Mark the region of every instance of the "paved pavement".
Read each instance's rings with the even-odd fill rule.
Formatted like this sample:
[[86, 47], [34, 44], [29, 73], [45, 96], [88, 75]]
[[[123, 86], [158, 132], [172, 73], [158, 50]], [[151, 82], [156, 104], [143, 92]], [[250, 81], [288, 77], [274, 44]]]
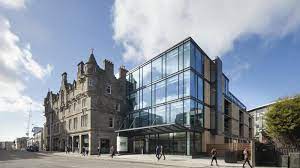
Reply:
[[[13, 151], [6, 151], [0, 150], [0, 168], [53, 168], [51, 167], [60, 168], [101, 168], [149, 168], [156, 167], [154, 168], [169, 167], [208, 167], [212, 168], [218, 166], [209, 166], [210, 160], [209, 158], [193, 159], [189, 157], [169, 155], [166, 156], [166, 160], [162, 160], [158, 161], [155, 159], [155, 155], [122, 155], [114, 157], [113, 159], [108, 156], [110, 155], [101, 155], [100, 157], [94, 156], [82, 156], [78, 154], [73, 154], [42, 152]], [[221, 159], [218, 160], [219, 166], [217, 167], [242, 167], [241, 163], [235, 164], [230, 164], [226, 163]]]

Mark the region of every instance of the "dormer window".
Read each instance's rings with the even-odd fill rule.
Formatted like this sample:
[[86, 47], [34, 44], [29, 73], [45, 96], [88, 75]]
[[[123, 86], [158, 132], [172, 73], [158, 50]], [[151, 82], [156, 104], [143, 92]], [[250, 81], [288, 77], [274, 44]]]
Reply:
[[109, 84], [107, 84], [106, 88], [106, 92], [107, 94], [111, 94], [111, 85]]

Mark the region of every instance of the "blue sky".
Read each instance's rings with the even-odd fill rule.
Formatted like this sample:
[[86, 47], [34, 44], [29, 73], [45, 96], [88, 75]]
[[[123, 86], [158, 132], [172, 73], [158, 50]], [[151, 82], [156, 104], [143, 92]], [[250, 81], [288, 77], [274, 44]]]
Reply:
[[275, 1], [271, 4], [259, 1], [229, 4], [218, 1], [207, 2], [191, 1], [177, 1], [172, 3], [162, 0], [160, 4], [147, 1], [102, 1], [92, 0], [86, 1], [72, 0], [18, 0], [14, 1], [0, 0], [0, 33], [4, 34], [0, 39], [0, 90], [0, 140], [11, 140], [18, 136], [25, 136], [29, 102], [32, 102], [32, 123], [36, 126], [42, 126], [44, 121], [43, 112], [43, 100], [49, 88], [55, 92], [59, 89], [62, 72], [67, 72], [69, 81], [75, 78], [77, 62], [86, 61], [89, 54], [89, 49], [93, 47], [98, 64], [102, 65], [103, 59], [108, 59], [115, 63], [115, 73], [119, 66], [123, 64], [129, 69], [152, 57], [185, 38], [189, 36], [193, 37], [202, 49], [212, 58], [219, 56], [223, 62], [223, 70], [230, 80], [230, 90], [249, 108], [271, 102], [280, 97], [293, 95], [300, 92], [300, 59], [299, 55], [300, 47], [300, 4], [296, 1], [285, 2]]

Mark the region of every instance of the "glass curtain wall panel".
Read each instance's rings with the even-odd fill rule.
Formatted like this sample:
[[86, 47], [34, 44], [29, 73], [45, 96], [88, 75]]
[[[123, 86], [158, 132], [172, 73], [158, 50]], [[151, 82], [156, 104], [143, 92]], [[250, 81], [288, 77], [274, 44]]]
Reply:
[[174, 76], [170, 78], [167, 79], [167, 101], [174, 100], [174, 99], [178, 99], [178, 76], [176, 76], [178, 75]]
[[149, 63], [145, 65], [142, 69], [142, 70], [143, 76], [142, 74], [143, 78], [143, 86], [147, 85], [151, 83], [151, 63]]
[[166, 59], [166, 75], [169, 75], [174, 73], [178, 71], [178, 48], [176, 48], [174, 49], [168, 53], [167, 52]]
[[160, 57], [152, 61], [152, 81], [155, 81], [162, 78], [163, 74], [162, 65], [162, 57]]

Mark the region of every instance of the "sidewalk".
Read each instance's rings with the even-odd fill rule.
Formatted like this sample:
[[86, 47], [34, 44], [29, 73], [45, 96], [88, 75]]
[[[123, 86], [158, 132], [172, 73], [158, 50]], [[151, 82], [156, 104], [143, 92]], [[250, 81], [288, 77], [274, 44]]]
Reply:
[[190, 159], [192, 158], [186, 156], [170, 155], [166, 155], [166, 160], [161, 159], [158, 162], [154, 154], [143, 154], [145, 155], [140, 154], [120, 155], [118, 155], [113, 158], [111, 158], [109, 154], [103, 154], [99, 157], [95, 155], [87, 156], [83, 156], [77, 153], [72, 153], [66, 154], [62, 152], [58, 153], [57, 151], [56, 153], [52, 153], [52, 154], [61, 156], [72, 157], [79, 157], [89, 159], [94, 159], [109, 160], [127, 162], [133, 162], [149, 164], [154, 165], [160, 165], [176, 167], [188, 167], [192, 168], [197, 167], [197, 168], [204, 167], [220, 167], [218, 168], [225, 167], [242, 167], [242, 162], [236, 163], [225, 163], [224, 159], [219, 157], [218, 162], [219, 166], [213, 165], [215, 166], [210, 166], [210, 161], [211, 161], [209, 157], [204, 158]]

